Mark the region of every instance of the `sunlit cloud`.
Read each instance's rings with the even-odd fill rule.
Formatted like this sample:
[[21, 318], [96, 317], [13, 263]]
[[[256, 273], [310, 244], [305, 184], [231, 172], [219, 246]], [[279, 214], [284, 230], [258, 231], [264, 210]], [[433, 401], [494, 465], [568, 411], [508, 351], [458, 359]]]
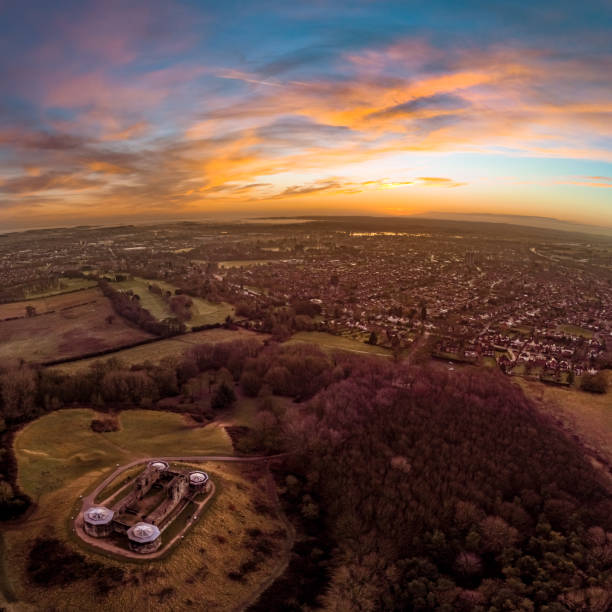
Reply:
[[[316, 206], [319, 198], [334, 198], [342, 209], [369, 206], [372, 212], [392, 210], [392, 198], [455, 198], [459, 204], [479, 193], [512, 205], [512, 183], [543, 188], [548, 195], [561, 184], [583, 189], [586, 206], [610, 185], [612, 157], [612, 57], [603, 32], [583, 40], [579, 52], [566, 47], [573, 27], [521, 37], [495, 36], [496, 21], [492, 16], [490, 36], [469, 36], [460, 25], [419, 26], [419, 10], [414, 10], [415, 27], [410, 31], [396, 26], [395, 7], [383, 2], [365, 6], [377, 27], [354, 34], [350, 14], [324, 6], [314, 7], [310, 23], [279, 4], [275, 19], [235, 7], [169, 9], [156, 1], [126, 8], [123, 3], [83, 3], [68, 22], [49, 5], [40, 5], [40, 15], [23, 16], [23, 25], [37, 34], [28, 38], [7, 31], [3, 42], [21, 50], [0, 60], [0, 75], [11, 93], [0, 107], [0, 198], [3, 210], [25, 217], [40, 209], [57, 214], [140, 214], [154, 211], [177, 214], [231, 206]], [[495, 167], [523, 158], [540, 159], [547, 176], [535, 177], [523, 168], [513, 181], [496, 180]], [[587, 29], [577, 8], [566, 21]], [[465, 168], [469, 155], [484, 156], [477, 168]], [[581, 166], [579, 171], [560, 167], [569, 159]], [[593, 216], [601, 211], [600, 200], [592, 201]], [[473, 15], [486, 21], [488, 6]], [[542, 195], [533, 191], [535, 211]], [[288, 19], [286, 31], [275, 20]]]

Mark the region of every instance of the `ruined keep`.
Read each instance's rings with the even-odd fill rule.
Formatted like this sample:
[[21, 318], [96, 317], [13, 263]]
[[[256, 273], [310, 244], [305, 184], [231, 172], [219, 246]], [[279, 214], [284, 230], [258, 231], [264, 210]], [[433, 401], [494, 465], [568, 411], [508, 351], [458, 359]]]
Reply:
[[187, 472], [171, 468], [167, 462], [160, 460], [155, 460], [148, 463], [142, 472], [135, 478], [129, 491], [110, 508], [102, 506], [92, 506], [83, 513], [83, 529], [85, 533], [96, 538], [109, 537], [114, 533], [126, 536], [129, 549], [143, 554], [155, 552], [162, 544], [162, 534], [166, 527], [174, 520], [189, 501], [193, 501], [195, 497], [211, 489], [208, 474], [199, 470]]

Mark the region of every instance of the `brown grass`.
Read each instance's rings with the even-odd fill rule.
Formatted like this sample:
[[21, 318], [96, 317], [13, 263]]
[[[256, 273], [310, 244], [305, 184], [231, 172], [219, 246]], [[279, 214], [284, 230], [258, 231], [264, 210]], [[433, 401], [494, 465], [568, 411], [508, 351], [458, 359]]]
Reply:
[[39, 314], [68, 307], [73, 305], [92, 300], [101, 295], [97, 287], [69, 293], [29, 299], [11, 303], [0, 304], [0, 320], [12, 317], [18, 317], [25, 316], [27, 304], [33, 306]]
[[[108, 325], [105, 320], [107, 316], [114, 314], [111, 304], [97, 288], [87, 290], [37, 301], [37, 316], [9, 321], [0, 321], [0, 358], [5, 359], [21, 358], [27, 361], [38, 362], [79, 356], [87, 353], [117, 347], [153, 337], [115, 315], [113, 324]], [[56, 310], [49, 314], [41, 314], [50, 310]], [[44, 301], [44, 310], [39, 304]], [[25, 309], [24, 302], [20, 308]]]
[[[594, 450], [612, 464], [612, 390], [602, 395], [588, 393], [574, 388], [564, 388], [533, 381], [528, 381], [517, 377], [513, 379], [535, 403], [541, 410], [559, 420], [566, 429], [579, 437], [586, 446]], [[612, 372], [608, 372], [608, 380], [612, 384]]]
[[[209, 462], [201, 465], [215, 481], [217, 492], [214, 499], [182, 541], [172, 549], [167, 557], [154, 561], [134, 562], [101, 555], [82, 545], [70, 531], [69, 517], [74, 516], [75, 502], [79, 494], [91, 487], [101, 477], [100, 473], [89, 473], [47, 496], [25, 526], [5, 532], [6, 551], [5, 566], [8, 581], [22, 609], [28, 605], [38, 609], [113, 611], [154, 609], [162, 611], [189, 609], [228, 611], [233, 609], [237, 602], [246, 600], [275, 571], [286, 535], [282, 522], [275, 512], [260, 514], [255, 509], [257, 500], [266, 500], [264, 475], [235, 464]], [[126, 580], [104, 596], [96, 594], [95, 579], [78, 581], [64, 587], [42, 588], [30, 583], [26, 575], [27, 556], [33, 539], [42, 535], [50, 535], [67, 541], [68, 545], [90, 559], [121, 567], [126, 571]], [[260, 559], [254, 571], [247, 573], [239, 580], [231, 579], [230, 574], [256, 557], [252, 549], [257, 541], [248, 533], [259, 529], [273, 546], [273, 551]]]

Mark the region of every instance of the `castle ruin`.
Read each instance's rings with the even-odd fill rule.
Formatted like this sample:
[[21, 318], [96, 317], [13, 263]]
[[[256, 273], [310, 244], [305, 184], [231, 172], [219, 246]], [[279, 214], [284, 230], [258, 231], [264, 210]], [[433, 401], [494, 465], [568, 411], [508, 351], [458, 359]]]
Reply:
[[83, 528], [86, 534], [96, 538], [120, 537], [125, 536], [130, 549], [143, 554], [155, 552], [162, 545], [162, 534], [165, 529], [197, 495], [210, 490], [209, 476], [204, 472], [197, 470], [185, 471], [171, 468], [167, 462], [160, 460], [155, 460], [148, 463], [145, 469], [138, 475], [127, 493], [116, 501], [110, 508], [103, 506], [92, 506], [83, 512]]

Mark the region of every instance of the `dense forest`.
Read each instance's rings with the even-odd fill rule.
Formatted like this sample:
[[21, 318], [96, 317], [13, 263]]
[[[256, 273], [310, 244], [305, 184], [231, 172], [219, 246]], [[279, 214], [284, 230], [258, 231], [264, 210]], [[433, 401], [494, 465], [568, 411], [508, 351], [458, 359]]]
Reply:
[[332, 610], [519, 610], [608, 610], [612, 604], [612, 499], [581, 450], [534, 410], [520, 391], [498, 374], [468, 371], [455, 375], [441, 369], [403, 368], [375, 360], [347, 359], [341, 366], [345, 376], [286, 419], [288, 447], [300, 450], [290, 461], [305, 498], [318, 500], [327, 530], [340, 547], [330, 585], [322, 601]]
[[[500, 373], [471, 368], [454, 372], [436, 366], [422, 367], [339, 353], [330, 355], [313, 346], [240, 341], [193, 346], [183, 357], [128, 368], [115, 358], [96, 363], [89, 371], [71, 376], [25, 366], [0, 374], [0, 408], [10, 430], [45, 411], [76, 404], [90, 404], [111, 411], [137, 405], [162, 408], [169, 398], [181, 398], [171, 406], [205, 420], [231, 405], [237, 392], [257, 398], [258, 413], [253, 426], [234, 439], [238, 452], [289, 452], [276, 472], [281, 498], [300, 535], [287, 573], [268, 589], [254, 610], [324, 608], [336, 611], [363, 610], [609, 610], [612, 605], [612, 498], [600, 473], [591, 466], [581, 448], [535, 409], [518, 388]], [[0, 507], [4, 518], [10, 518], [12, 505], [23, 504], [18, 495], [11, 500], [8, 489]], [[214, 374], [214, 384], [203, 390], [192, 382], [206, 370]], [[294, 399], [293, 403], [276, 401], [276, 395]], [[9, 473], [2, 486], [13, 487]]]

